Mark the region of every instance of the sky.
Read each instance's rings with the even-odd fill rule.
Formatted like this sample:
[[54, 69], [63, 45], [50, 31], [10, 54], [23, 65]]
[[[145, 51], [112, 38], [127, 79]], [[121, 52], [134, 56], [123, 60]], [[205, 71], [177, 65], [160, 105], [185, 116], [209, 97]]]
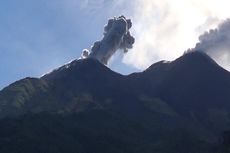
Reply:
[[[161, 60], [173, 60], [180, 56], [189, 48], [193, 48], [199, 40], [199, 35], [212, 28], [216, 28], [218, 24], [230, 16], [230, 2], [226, 0], [135, 0], [131, 1], [125, 0], [35, 0], [0, 0], [0, 89], [16, 81], [25, 77], [39, 77], [48, 72], [74, 59], [78, 59], [81, 55], [82, 50], [86, 48], [90, 49], [94, 42], [101, 39], [103, 34], [103, 28], [109, 18], [120, 15], [124, 15], [132, 20], [133, 24], [131, 31], [136, 40], [133, 48], [125, 55], [117, 53], [111, 60], [108, 66], [115, 71], [124, 74], [141, 71], [145, 69], [152, 64]], [[225, 66], [226, 69], [230, 68]]]

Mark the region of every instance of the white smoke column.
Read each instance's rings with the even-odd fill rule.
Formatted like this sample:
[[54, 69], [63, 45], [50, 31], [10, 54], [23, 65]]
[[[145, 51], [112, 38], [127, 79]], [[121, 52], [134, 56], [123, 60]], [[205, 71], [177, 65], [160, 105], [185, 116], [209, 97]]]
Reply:
[[227, 69], [230, 70], [230, 19], [228, 19], [226, 20], [218, 26], [218, 28], [210, 30], [199, 37], [199, 41], [201, 41], [195, 45], [197, 46], [192, 50], [204, 52], [211, 56], [213, 58], [221, 65]]
[[132, 26], [132, 23], [130, 19], [126, 19], [123, 15], [119, 17], [114, 17], [113, 19], [109, 19], [108, 23], [104, 28], [104, 36], [101, 41], [99, 41], [95, 42], [91, 49], [91, 51], [89, 51], [85, 49], [82, 54], [82, 58], [94, 58], [98, 60], [102, 63], [106, 65], [111, 57], [113, 56], [115, 52], [121, 49], [125, 53], [129, 52], [127, 50], [132, 48], [135, 41], [134, 37], [130, 34], [129, 30]]

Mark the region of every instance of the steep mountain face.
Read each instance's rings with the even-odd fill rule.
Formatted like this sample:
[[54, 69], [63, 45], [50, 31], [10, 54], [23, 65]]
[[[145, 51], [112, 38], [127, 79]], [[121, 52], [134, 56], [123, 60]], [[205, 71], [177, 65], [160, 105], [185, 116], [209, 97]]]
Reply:
[[[230, 93], [229, 95], [230, 87], [230, 73], [222, 68], [214, 61], [210, 57], [203, 53], [199, 52], [191, 52], [184, 55], [176, 60], [172, 62], [160, 62], [153, 65], [145, 71], [132, 77], [140, 78], [144, 82], [150, 85], [154, 90], [153, 95], [160, 98], [165, 101], [171, 106], [179, 113], [184, 116], [189, 117], [194, 120], [201, 121], [202, 123], [206, 122], [205, 125], [210, 128], [212, 127], [216, 129], [228, 129], [230, 126], [223, 123], [229, 122], [230, 98]], [[215, 123], [220, 122], [217, 124]]]
[[[151, 66], [143, 72], [124, 76], [114, 72], [94, 59], [76, 60], [69, 63], [40, 78], [26, 78], [16, 82], [0, 91], [0, 124], [5, 126], [0, 127], [0, 152], [15, 152], [13, 149], [20, 145], [22, 149], [16, 152], [29, 152], [35, 149], [39, 152], [117, 152], [157, 152], [161, 153], [186, 152], [189, 150], [193, 153], [198, 151], [209, 152], [210, 144], [217, 140], [220, 134], [226, 130], [230, 130], [230, 73], [218, 66], [210, 57], [203, 53], [197, 52], [189, 52], [174, 61], [170, 62], [161, 61]], [[30, 143], [31, 149], [25, 146]], [[62, 138], [64, 142], [56, 140]], [[86, 148], [91, 145], [91, 150]]]
[[136, 95], [138, 88], [136, 88], [135, 83], [131, 83], [126, 77], [114, 72], [94, 59], [88, 59], [84, 60], [80, 60], [74, 61], [62, 67], [51, 73], [46, 75], [40, 78], [49, 84], [50, 92], [52, 92], [55, 97], [55, 102], [59, 101], [58, 106], [64, 106], [60, 109], [66, 112], [76, 112], [83, 111], [89, 109], [111, 109], [132, 115], [135, 115], [137, 111], [139, 111], [142, 106], [137, 99], [138, 99]]
[[164, 81], [161, 85], [160, 94], [166, 99], [170, 100], [173, 105], [183, 106], [186, 112], [189, 108], [194, 109], [204, 109], [208, 107], [214, 108], [218, 108], [229, 107], [229, 103], [230, 97], [229, 93], [230, 85], [230, 73], [220, 67], [209, 57], [206, 54], [200, 53], [191, 52], [178, 59], [170, 64], [167, 76]]

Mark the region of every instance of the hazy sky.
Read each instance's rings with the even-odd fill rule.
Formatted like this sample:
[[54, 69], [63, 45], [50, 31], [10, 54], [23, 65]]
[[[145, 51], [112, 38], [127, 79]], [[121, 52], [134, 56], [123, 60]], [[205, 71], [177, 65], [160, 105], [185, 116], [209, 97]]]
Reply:
[[194, 47], [198, 40], [198, 36], [210, 28], [214, 28], [223, 20], [230, 16], [230, 2], [227, 0], [148, 0], [135, 0], [131, 1], [125, 0], [0, 0], [0, 72], [1, 76], [0, 81], [0, 89], [5, 86], [17, 80], [28, 76], [33, 77], [37, 77], [80, 56], [82, 49], [86, 48], [90, 49], [94, 41], [101, 39], [103, 31], [103, 27], [106, 23], [109, 17], [118, 16], [122, 14], [132, 19], [133, 23], [132, 33], [136, 38], [136, 43], [131, 51], [126, 55], [116, 55], [112, 60], [109, 65], [113, 70], [125, 74], [144, 69], [153, 63], [162, 60], [173, 60], [182, 54], [186, 49]]

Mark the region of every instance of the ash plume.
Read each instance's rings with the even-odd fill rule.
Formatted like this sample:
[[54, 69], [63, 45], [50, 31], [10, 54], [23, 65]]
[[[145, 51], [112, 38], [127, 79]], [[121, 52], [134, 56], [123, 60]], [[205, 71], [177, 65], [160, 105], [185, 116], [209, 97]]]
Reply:
[[127, 51], [132, 48], [135, 41], [134, 37], [130, 34], [130, 28], [132, 27], [132, 23], [130, 19], [126, 19], [126, 17], [122, 16], [118, 16], [120, 17], [114, 17], [113, 19], [109, 19], [107, 25], [105, 25], [104, 30], [104, 35], [101, 41], [96, 41], [92, 47], [90, 51], [86, 49], [83, 50], [82, 54], [82, 58], [94, 58], [98, 60], [102, 63], [106, 65], [111, 57], [119, 50], [123, 50], [124, 54], [125, 53], [129, 52]]
[[199, 40], [200, 42], [196, 44], [195, 48], [191, 50], [204, 52], [206, 53], [215, 59], [218, 63], [226, 68], [230, 68], [230, 19], [228, 19], [223, 22], [215, 29], [210, 30], [207, 32], [206, 32], [199, 37]]

